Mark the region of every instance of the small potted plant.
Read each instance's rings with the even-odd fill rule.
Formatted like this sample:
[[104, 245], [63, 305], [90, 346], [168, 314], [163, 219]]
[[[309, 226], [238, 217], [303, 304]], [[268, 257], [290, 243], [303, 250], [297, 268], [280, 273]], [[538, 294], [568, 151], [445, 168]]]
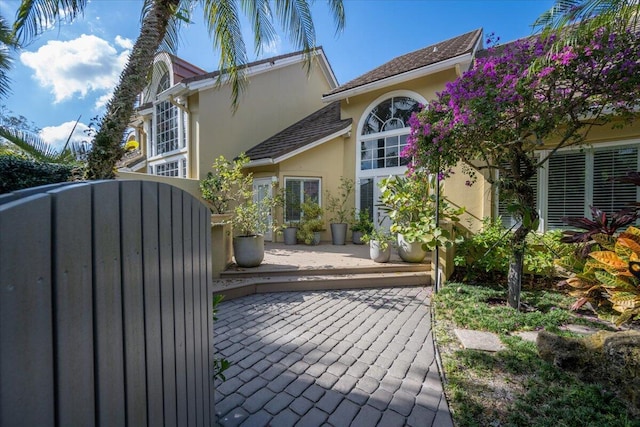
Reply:
[[363, 235], [362, 240], [370, 245], [370, 257], [374, 262], [381, 263], [385, 263], [389, 261], [391, 253], [391, 249], [394, 239], [393, 235], [387, 231], [382, 229], [373, 228], [369, 233]]
[[355, 217], [354, 223], [351, 227], [352, 233], [352, 239], [353, 243], [357, 245], [361, 245], [365, 243], [362, 238], [364, 234], [369, 234], [374, 230], [374, 225], [369, 215], [369, 209], [360, 210]]
[[282, 208], [285, 221], [283, 225], [280, 229], [283, 235], [284, 245], [293, 245], [297, 244], [297, 234], [299, 221], [287, 220], [287, 208], [293, 211], [299, 210], [300, 206], [299, 200], [289, 192], [282, 194], [280, 198], [281, 202], [281, 208]]
[[322, 219], [323, 210], [316, 202], [310, 201], [306, 201], [300, 205], [302, 212], [302, 217], [298, 225], [297, 239], [303, 241], [308, 245], [316, 245], [320, 243], [321, 233], [324, 228], [324, 222]]
[[332, 237], [332, 243], [335, 245], [345, 245], [348, 224], [348, 220], [353, 217], [353, 208], [349, 208], [349, 200], [354, 189], [354, 180], [341, 177], [338, 189], [339, 195], [335, 196], [328, 191], [326, 196], [327, 204], [327, 210], [331, 215], [329, 219]]

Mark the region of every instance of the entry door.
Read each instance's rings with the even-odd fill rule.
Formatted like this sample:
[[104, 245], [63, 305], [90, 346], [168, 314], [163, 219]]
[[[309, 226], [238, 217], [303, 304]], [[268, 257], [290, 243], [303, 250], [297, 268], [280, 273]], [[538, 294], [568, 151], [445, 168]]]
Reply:
[[[258, 203], [267, 197], [272, 197], [272, 178], [259, 178], [253, 180], [253, 194], [254, 202]], [[268, 227], [267, 231], [264, 233], [264, 237], [265, 241], [273, 241], [273, 232], [272, 227], [273, 221], [271, 209], [269, 209], [264, 216], [266, 220]]]
[[384, 176], [379, 176], [363, 178], [360, 178], [360, 207], [359, 205], [360, 210], [368, 210], [376, 228], [389, 230], [392, 222], [386, 213], [380, 206], [380, 194], [379, 181], [389, 176]]

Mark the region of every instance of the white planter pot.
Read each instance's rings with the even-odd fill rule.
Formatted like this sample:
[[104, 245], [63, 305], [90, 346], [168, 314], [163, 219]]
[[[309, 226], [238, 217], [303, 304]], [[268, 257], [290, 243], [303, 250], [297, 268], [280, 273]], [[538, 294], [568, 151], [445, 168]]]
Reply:
[[264, 235], [254, 235], [252, 236], [238, 236], [233, 238], [233, 243], [234, 255], [236, 263], [240, 267], [255, 267], [260, 265], [264, 258]]
[[385, 263], [389, 261], [391, 253], [391, 247], [389, 246], [384, 250], [380, 249], [379, 242], [375, 240], [370, 240], [370, 258], [375, 262], [381, 263]]
[[402, 235], [398, 234], [397, 238], [398, 248], [398, 254], [403, 261], [413, 263], [419, 263], [423, 261], [427, 255], [427, 251], [423, 250], [421, 242], [410, 242], [406, 241]]

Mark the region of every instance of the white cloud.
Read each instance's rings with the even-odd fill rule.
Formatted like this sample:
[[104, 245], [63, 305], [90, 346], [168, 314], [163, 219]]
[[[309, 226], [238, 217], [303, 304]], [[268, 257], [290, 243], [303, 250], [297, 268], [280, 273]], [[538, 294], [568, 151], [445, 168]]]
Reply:
[[115, 39], [115, 43], [119, 46], [124, 49], [130, 50], [132, 49], [134, 44], [132, 40], [127, 38], [121, 37], [120, 35], [116, 35]]
[[49, 88], [55, 97], [55, 103], [70, 99], [77, 95], [83, 98], [91, 91], [112, 91], [118, 81], [119, 76], [127, 61], [129, 50], [119, 52], [108, 42], [96, 36], [84, 34], [74, 40], [66, 41], [50, 41], [35, 52], [25, 52], [19, 56], [22, 63], [35, 71], [35, 78], [42, 87]]
[[[71, 133], [76, 122], [74, 121], [69, 121], [56, 126], [43, 127], [40, 132], [40, 137], [45, 141], [59, 150], [63, 148]], [[83, 123], [79, 122], [72, 135], [71, 142], [76, 142], [80, 143], [84, 141], [88, 141], [89, 139], [85, 132], [89, 127]]]
[[111, 99], [112, 95], [112, 91], [109, 92], [104, 94], [96, 99], [94, 107], [95, 110], [101, 110], [105, 108], [109, 100]]
[[282, 42], [280, 37], [277, 34], [274, 39], [269, 43], [262, 43], [262, 49], [263, 55], [270, 56], [274, 56], [279, 54], [281, 50], [282, 46]]

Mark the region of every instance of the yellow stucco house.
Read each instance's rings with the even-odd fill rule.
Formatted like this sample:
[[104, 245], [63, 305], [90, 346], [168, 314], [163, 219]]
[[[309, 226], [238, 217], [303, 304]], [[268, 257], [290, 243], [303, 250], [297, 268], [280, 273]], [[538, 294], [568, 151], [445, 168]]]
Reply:
[[[272, 183], [289, 192], [298, 192], [300, 200], [310, 197], [322, 204], [326, 191], [337, 192], [341, 176], [355, 180], [354, 208], [369, 210], [377, 221], [382, 216], [376, 205], [379, 179], [405, 173], [407, 161], [399, 156], [409, 134], [408, 117], [436, 96], [436, 92], [468, 70], [482, 46], [482, 29], [477, 29], [398, 57], [343, 85], [338, 84], [323, 50], [319, 47], [309, 75], [303, 69], [303, 56], [298, 52], [248, 64], [249, 87], [243, 95], [237, 113], [231, 113], [229, 87], [216, 85], [218, 72], [208, 73], [171, 55], [161, 54], [157, 59], [166, 65], [167, 72], [151, 84], [143, 99], [134, 123], [142, 152], [138, 159], [121, 169], [196, 180], [205, 176], [217, 155], [233, 158], [245, 151], [250, 159], [248, 170], [254, 173], [256, 192], [271, 188]], [[590, 204], [612, 211], [640, 198], [636, 186], [609, 183], [608, 177], [640, 169], [640, 130], [637, 125], [619, 130], [601, 129], [592, 135], [593, 146], [562, 150], [536, 176], [537, 202], [541, 217], [541, 231], [561, 227], [560, 217], [588, 215]], [[459, 172], [445, 181], [445, 194], [453, 204], [467, 207], [461, 224], [473, 232], [480, 228], [484, 217], [501, 214], [506, 224], [511, 221], [489, 183], [481, 178], [470, 188], [465, 185], [466, 177]], [[294, 207], [286, 207], [283, 220], [296, 220], [299, 216]], [[322, 240], [330, 240], [329, 232], [325, 232]]]

